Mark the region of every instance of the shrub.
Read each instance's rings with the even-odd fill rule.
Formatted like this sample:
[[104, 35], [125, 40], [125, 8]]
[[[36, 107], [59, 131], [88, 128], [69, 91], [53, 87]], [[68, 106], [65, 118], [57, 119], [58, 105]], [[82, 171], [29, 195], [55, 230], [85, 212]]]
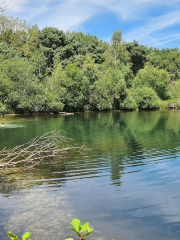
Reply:
[[159, 106], [158, 101], [159, 103], [159, 99], [155, 91], [151, 88], [145, 87], [140, 87], [142, 88], [137, 88], [132, 94], [133, 99], [134, 99], [137, 104], [138, 108], [142, 109], [149, 108], [149, 109], [158, 108]]

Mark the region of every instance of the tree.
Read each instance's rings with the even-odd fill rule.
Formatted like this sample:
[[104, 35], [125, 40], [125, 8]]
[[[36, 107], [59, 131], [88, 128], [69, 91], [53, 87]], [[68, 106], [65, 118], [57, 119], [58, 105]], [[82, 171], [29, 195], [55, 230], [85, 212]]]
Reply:
[[145, 86], [154, 89], [154, 90], [162, 100], [164, 100], [168, 98], [167, 93], [168, 86], [170, 82], [170, 77], [167, 71], [163, 70], [159, 70], [159, 69], [152, 66], [147, 66], [143, 69], [139, 70], [133, 84], [134, 89], [138, 87], [142, 87]]
[[28, 40], [29, 38], [29, 34], [28, 29], [29, 31], [29, 27], [26, 22], [26, 21], [16, 18], [4, 16], [5, 15], [0, 15], [0, 40], [1, 42], [5, 42], [10, 46], [14, 48], [22, 54], [23, 54], [23, 47]]
[[129, 90], [129, 88], [126, 92], [126, 96], [124, 100], [120, 102], [120, 108], [123, 109], [130, 110], [134, 110], [138, 108], [138, 106], [136, 100], [134, 98], [132, 92], [133, 94], [133, 90]]
[[3, 61], [0, 66], [0, 70], [9, 81], [11, 81], [11, 90], [8, 94], [6, 100], [6, 102], [14, 111], [19, 112], [32, 112], [36, 110], [36, 109], [40, 109], [43, 110], [38, 106], [37, 108], [37, 103], [39, 106], [39, 100], [37, 100], [37, 96], [41, 98], [41, 88], [39, 88], [39, 84], [33, 73], [33, 69], [29, 62], [19, 59], [13, 58], [15, 59], [5, 60]]
[[90, 102], [92, 106], [96, 109], [101, 110], [106, 110], [119, 108], [119, 103], [120, 99], [124, 96], [126, 87], [126, 83], [123, 76], [122, 72], [118, 69], [112, 69], [110, 68], [106, 70], [105, 74], [100, 77], [94, 84], [94, 87], [92, 93], [90, 97]]
[[152, 108], [158, 108], [159, 106], [158, 102], [159, 100], [159, 99], [156, 92], [151, 88], [145, 87], [143, 85], [143, 87], [136, 88], [132, 94], [133, 99], [134, 99], [137, 104], [137, 107], [141, 109]]
[[67, 77], [65, 73], [62, 69], [62, 67], [59, 63], [54, 70], [53, 74], [52, 72], [52, 77], [47, 78], [45, 82], [45, 91], [46, 107], [46, 111], [58, 112], [63, 110], [64, 107], [65, 97], [67, 93], [66, 86], [67, 81]]
[[151, 48], [148, 57], [148, 63], [157, 68], [160, 69], [166, 70], [169, 74], [171, 79], [171, 81], [175, 81], [179, 79], [180, 79], [180, 52], [178, 48], [168, 49], [169, 48], [160, 50], [155, 48]]
[[77, 65], [76, 61], [75, 63], [71, 64], [68, 64], [66, 68], [65, 67], [65, 71], [67, 78], [66, 86], [67, 91], [65, 103], [66, 105], [65, 104], [66, 109], [71, 110], [71, 111], [76, 109], [79, 110], [83, 110], [84, 108], [84, 95], [82, 91], [82, 76], [81, 71]]
[[1, 42], [0, 45], [0, 62], [1, 62], [6, 59], [19, 58], [21, 57], [21, 54], [12, 47], [9, 47], [5, 42]]
[[43, 29], [42, 30], [39, 37], [41, 46], [42, 46], [42, 49], [47, 60], [47, 65], [49, 68], [53, 68], [54, 60], [54, 58], [56, 54], [59, 50], [59, 48], [63, 47], [66, 45], [65, 40], [65, 35], [63, 31], [61, 31], [57, 28], [49, 27], [47, 27]]
[[145, 64], [147, 61], [148, 48], [147, 47], [143, 45], [139, 45], [137, 41], [132, 41], [134, 42], [128, 43], [126, 44], [126, 48], [128, 51], [130, 55], [132, 65], [131, 68], [134, 74], [136, 75], [136, 74], [139, 70], [144, 68]]
[[175, 100], [180, 99], [180, 80], [175, 81], [171, 82], [170, 86], [169, 84], [168, 94], [171, 99]]
[[83, 63], [81, 72], [82, 76], [82, 85], [81, 89], [84, 96], [84, 110], [88, 110], [92, 109], [92, 107], [90, 103], [90, 97], [92, 93], [92, 89], [93, 91], [95, 81], [96, 81], [100, 78], [100, 74], [101, 74], [98, 68], [98, 66], [99, 65], [95, 64], [95, 59], [92, 59], [90, 55], [88, 54], [86, 55], [86, 59]]
[[114, 52], [114, 57], [116, 63], [117, 56], [117, 52], [119, 48], [122, 41], [122, 32], [123, 31], [119, 30], [114, 32], [112, 37], [111, 40], [111, 46]]
[[46, 61], [47, 60], [45, 56], [44, 55], [42, 48], [40, 48], [36, 51], [31, 53], [31, 61], [33, 61], [35, 69], [35, 71], [34, 71], [38, 76], [39, 78], [43, 79], [43, 77], [47, 75], [49, 73], [49, 69], [47, 68]]
[[40, 39], [39, 41], [40, 32], [39, 28], [35, 25], [36, 26], [28, 27], [27, 32], [28, 37], [25, 43], [24, 44], [22, 49], [24, 56], [31, 60], [32, 60], [32, 56], [38, 51], [39, 51], [40, 47]]

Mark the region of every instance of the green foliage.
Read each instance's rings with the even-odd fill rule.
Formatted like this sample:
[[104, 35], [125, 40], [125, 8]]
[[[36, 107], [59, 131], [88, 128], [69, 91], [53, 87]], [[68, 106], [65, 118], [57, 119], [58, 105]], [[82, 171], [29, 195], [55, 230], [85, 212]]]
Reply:
[[148, 61], [152, 66], [157, 67], [160, 69], [163, 69], [167, 71], [170, 75], [170, 77], [172, 81], [176, 80], [180, 78], [180, 52], [178, 48], [170, 49], [164, 49], [160, 50], [155, 48], [151, 48], [148, 57]]
[[66, 92], [67, 77], [65, 73], [65, 72], [62, 71], [62, 67], [59, 63], [54, 71], [52, 75], [52, 77], [46, 79], [45, 86], [45, 91], [44, 89], [45, 95], [46, 107], [46, 111], [58, 112], [63, 110], [64, 106], [65, 98], [67, 91]]
[[[1, 114], [12, 112], [16, 113], [35, 112], [52, 112], [56, 113], [60, 111], [79, 111], [100, 110], [98, 111], [117, 109], [135, 109], [146, 105], [149, 107], [156, 106], [157, 96], [159, 97], [158, 102], [163, 105], [162, 101], [173, 100], [177, 102], [180, 98], [180, 52], [178, 48], [161, 50], [154, 48], [148, 48], [143, 45], [139, 45], [137, 41], [130, 43], [126, 43], [122, 37], [122, 31], [118, 30], [113, 33], [110, 43], [104, 42], [96, 37], [89, 34], [84, 34], [81, 32], [65, 32], [53, 27], [47, 27], [41, 30], [36, 26], [29, 26], [24, 20], [18, 19], [8, 16], [0, 15], [0, 113]], [[149, 96], [154, 93], [148, 91], [147, 103], [139, 104], [139, 98], [135, 92], [139, 89], [144, 87], [154, 90], [157, 95], [154, 100]], [[148, 102], [152, 99], [152, 105]]]
[[[9, 231], [8, 233], [8, 237], [12, 240], [19, 240], [18, 236], [17, 236], [13, 234]], [[27, 239], [32, 240], [28, 238], [30, 238], [30, 234], [31, 233], [27, 232], [22, 236], [22, 240], [29, 240]]]
[[4, 42], [0, 42], [0, 62], [1, 62], [6, 59], [19, 58], [21, 57], [21, 54], [12, 47], [10, 47]]
[[149, 109], [157, 108], [160, 106], [158, 105], [159, 99], [156, 93], [152, 88], [144, 87], [138, 87], [140, 88], [136, 88], [132, 94], [132, 96], [136, 103], [138, 108], [142, 109], [151, 108]]
[[2, 73], [3, 79], [2, 77], [0, 81], [3, 87], [1, 92], [0, 93], [0, 101], [7, 104], [10, 107], [15, 111], [18, 112], [27, 112], [36, 111], [36, 103], [38, 103], [37, 98], [39, 98], [41, 94], [41, 88], [40, 90], [38, 81], [33, 73], [33, 70], [32, 65], [22, 59], [12, 59], [10, 60], [4, 60], [0, 65], [0, 70]]
[[33, 27], [28, 27], [28, 38], [24, 45], [23, 44], [22, 52], [23, 50], [23, 55], [29, 59], [33, 60], [32, 59], [32, 56], [39, 50], [40, 46], [40, 41], [39, 39], [40, 35], [40, 31], [38, 27], [36, 26], [31, 26]]
[[132, 43], [128, 43], [127, 42], [126, 47], [130, 55], [132, 66], [131, 64], [131, 68], [134, 74], [136, 74], [139, 70], [144, 68], [145, 64], [147, 61], [148, 49], [147, 47], [143, 45], [139, 45], [137, 41], [133, 41]]
[[133, 83], [133, 87], [135, 88], [143, 86], [154, 89], [154, 90], [161, 99], [164, 100], [168, 98], [167, 93], [168, 85], [170, 82], [170, 78], [168, 72], [164, 70], [158, 70], [158, 69], [151, 66], [147, 66], [143, 69], [139, 70], [135, 79]]
[[47, 59], [44, 55], [43, 50], [41, 47], [38, 51], [31, 53], [31, 60], [33, 63], [34, 69], [35, 67], [34, 71], [38, 77], [39, 79], [43, 79], [47, 74], [48, 76], [49, 70], [47, 67], [46, 63]]
[[137, 103], [132, 94], [132, 91], [128, 91], [126, 94], [126, 97], [122, 103], [120, 103], [120, 108], [123, 109], [130, 110], [134, 110], [138, 108], [138, 107]]
[[46, 63], [48, 67], [52, 68], [53, 66], [53, 60], [56, 54], [61, 48], [65, 46], [65, 36], [64, 32], [59, 30], [59, 29], [51, 27], [47, 27], [43, 29], [42, 30], [39, 37], [40, 43], [41, 46], [44, 53], [45, 58], [46, 56], [47, 61]]
[[122, 32], [120, 29], [119, 31], [115, 31], [113, 34], [113, 35], [111, 39], [111, 46], [114, 53], [115, 60], [116, 62], [117, 58], [118, 51], [121, 47], [122, 37]]
[[89, 223], [88, 222], [83, 225], [81, 225], [81, 223], [79, 219], [73, 219], [71, 223], [70, 224], [75, 228], [69, 227], [68, 228], [77, 233], [77, 236], [78, 234], [80, 240], [84, 237], [88, 236], [93, 230], [94, 229], [89, 227]]
[[174, 99], [180, 99], [180, 80], [176, 80], [178, 81], [172, 81], [170, 85], [169, 86], [167, 94], [169, 95], [169, 98]]
[[[73, 219], [71, 223], [70, 224], [75, 228], [69, 227], [67, 227], [71, 230], [75, 232], [76, 232], [79, 237], [79, 240], [83, 240], [83, 238], [89, 235], [90, 235], [90, 234], [94, 229], [89, 227], [89, 223], [88, 222], [82, 225], [81, 224], [80, 220], [78, 219]], [[9, 238], [12, 240], [19, 240], [18, 236], [17, 236], [13, 234], [10, 231], [7, 233]], [[28, 238], [30, 238], [30, 234], [31, 233], [27, 232], [22, 236], [22, 240], [32, 240]], [[73, 238], [67, 238], [69, 239], [64, 239], [67, 240], [73, 240]]]
[[94, 87], [94, 91], [91, 95], [90, 100], [91, 105], [95, 104], [94, 105], [94, 107], [99, 110], [105, 110], [114, 109], [119, 106], [119, 102], [121, 97], [124, 96], [126, 87], [126, 83], [123, 76], [122, 72], [120, 71], [121, 70], [108, 68], [105, 72], [105, 73], [100, 79], [95, 82]]
[[79, 110], [83, 110], [84, 102], [84, 95], [82, 91], [81, 92], [82, 82], [82, 76], [81, 71], [77, 65], [77, 63], [72, 63], [74, 64], [68, 64], [66, 68], [65, 67], [65, 72], [67, 77], [67, 81], [65, 86], [67, 90], [67, 92], [65, 100], [65, 108], [71, 111], [76, 109]]
[[1, 15], [0, 18], [0, 30], [1, 28], [0, 35], [0, 40], [1, 42], [5, 42], [10, 46], [14, 48], [21, 53], [23, 52], [22, 47], [23, 49], [23, 45], [28, 41], [28, 30], [29, 26], [27, 25], [26, 21], [16, 18], [11, 17], [4, 16], [6, 15]]
[[98, 66], [99, 65], [95, 64], [95, 59], [93, 59], [89, 56], [91, 55], [86, 55], [86, 58], [81, 67], [82, 80], [82, 84], [81, 89], [82, 93], [84, 96], [84, 101], [83, 106], [84, 104], [84, 110], [89, 110], [93, 109], [93, 104], [92, 106], [90, 100], [91, 98], [92, 93], [93, 95], [94, 84], [100, 77], [101, 73], [98, 68]]

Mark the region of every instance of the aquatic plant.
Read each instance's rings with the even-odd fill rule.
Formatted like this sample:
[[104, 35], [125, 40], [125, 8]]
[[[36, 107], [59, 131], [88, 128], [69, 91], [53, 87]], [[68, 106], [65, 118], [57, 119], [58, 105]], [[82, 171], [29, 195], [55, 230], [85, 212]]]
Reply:
[[[76, 232], [79, 237], [79, 240], [83, 240], [83, 238], [89, 235], [93, 230], [94, 229], [89, 227], [89, 223], [88, 222], [83, 225], [81, 225], [81, 223], [79, 219], [73, 219], [71, 223], [70, 224], [75, 228], [69, 227], [68, 228], [70, 229], [75, 232]], [[19, 240], [18, 236], [17, 236], [9, 231], [8, 234], [7, 232], [9, 238], [12, 240]], [[28, 238], [30, 238], [30, 234], [31, 233], [27, 232], [22, 236], [22, 240], [32, 240]], [[75, 240], [72, 238], [67, 238], [69, 239], [64, 239], [67, 240]]]
[[[73, 219], [71, 223], [70, 224], [75, 228], [69, 227], [67, 227], [71, 230], [75, 232], [76, 232], [79, 237], [79, 240], [81, 240], [85, 237], [89, 235], [93, 230], [94, 229], [89, 227], [89, 223], [88, 222], [83, 225], [81, 225], [81, 223], [79, 219]], [[65, 239], [68, 240], [72, 240], [70, 239]]]
[[[9, 230], [8, 235], [8, 237], [12, 240], [19, 240], [18, 235], [17, 237], [14, 233], [13, 235]], [[24, 235], [23, 233], [22, 240], [32, 240], [28, 238], [30, 238], [30, 233], [28, 232], [27, 231]]]

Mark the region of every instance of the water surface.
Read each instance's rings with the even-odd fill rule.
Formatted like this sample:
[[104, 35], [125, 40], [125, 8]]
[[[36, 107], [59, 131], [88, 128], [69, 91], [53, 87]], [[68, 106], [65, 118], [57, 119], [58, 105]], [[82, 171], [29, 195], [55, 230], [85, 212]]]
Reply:
[[[107, 240], [114, 239], [131, 240], [142, 239], [146, 240], [159, 239], [180, 239], [180, 233], [180, 115], [180, 111], [153, 111], [149, 112], [88, 113], [71, 116], [39, 115], [8, 116], [1, 117], [0, 121], [5, 123], [5, 127], [0, 127], [0, 149], [13, 147], [26, 142], [35, 137], [56, 129], [64, 131], [64, 135], [74, 139], [78, 146], [85, 144], [85, 150], [80, 154], [75, 154], [65, 162], [60, 160], [55, 164], [44, 165], [26, 173], [21, 172], [14, 174], [1, 174], [0, 179], [0, 239], [7, 239], [6, 231], [10, 230], [19, 235], [27, 231], [31, 232], [33, 240], [62, 239], [75, 236], [67, 228], [72, 218], [78, 218], [83, 222], [89, 221], [91, 225], [95, 230], [88, 239], [103, 239]], [[5, 198], [10, 196], [13, 198], [1, 201]]]

